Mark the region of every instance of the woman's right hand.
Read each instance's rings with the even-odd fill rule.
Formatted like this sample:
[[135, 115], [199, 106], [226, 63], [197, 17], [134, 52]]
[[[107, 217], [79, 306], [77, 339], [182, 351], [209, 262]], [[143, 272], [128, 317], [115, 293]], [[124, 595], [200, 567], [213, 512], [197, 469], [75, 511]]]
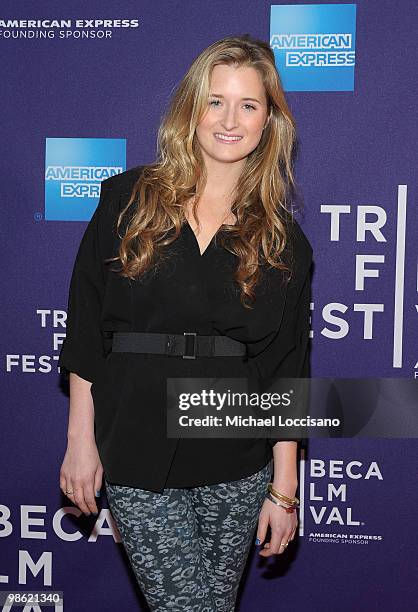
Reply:
[[[98, 514], [96, 502], [95, 492], [100, 490], [102, 486], [103, 468], [99, 456], [95, 440], [91, 438], [80, 437], [79, 439], [68, 441], [67, 447], [63, 462], [60, 471], [60, 487], [64, 494], [79, 507], [81, 511], [87, 515], [91, 513]], [[73, 493], [65, 493], [70, 490]]]

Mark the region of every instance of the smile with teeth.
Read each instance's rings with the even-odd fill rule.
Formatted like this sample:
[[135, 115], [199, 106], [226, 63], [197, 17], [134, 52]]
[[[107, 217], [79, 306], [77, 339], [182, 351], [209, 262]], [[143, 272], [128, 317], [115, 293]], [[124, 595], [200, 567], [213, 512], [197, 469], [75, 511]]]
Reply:
[[221, 133], [215, 133], [215, 137], [216, 139], [226, 143], [231, 143], [236, 142], [242, 139], [242, 136], [228, 136]]

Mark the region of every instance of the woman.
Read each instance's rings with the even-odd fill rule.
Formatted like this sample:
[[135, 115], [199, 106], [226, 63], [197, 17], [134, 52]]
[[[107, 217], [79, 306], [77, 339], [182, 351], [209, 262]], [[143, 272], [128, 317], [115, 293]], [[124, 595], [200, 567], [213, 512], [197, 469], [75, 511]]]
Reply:
[[[166, 433], [166, 378], [309, 377], [309, 319], [311, 246], [288, 208], [288, 193], [294, 184], [291, 161], [295, 135], [293, 119], [285, 100], [271, 49], [263, 42], [246, 36], [226, 38], [209, 46], [194, 61], [174, 95], [158, 134], [159, 157], [156, 163], [129, 170], [103, 181], [100, 201], [80, 244], [70, 285], [66, 338], [58, 362], [71, 381], [68, 445], [60, 473], [60, 488], [84, 513], [98, 512], [93, 493], [101, 488], [103, 474], [109, 504], [135, 575], [152, 610], [234, 611], [238, 587], [256, 529], [261, 557], [283, 553], [296, 534], [297, 440], [261, 437], [233, 439], [172, 437]], [[267, 490], [273, 460], [273, 492]], [[271, 531], [270, 541], [265, 543], [268, 527]]]

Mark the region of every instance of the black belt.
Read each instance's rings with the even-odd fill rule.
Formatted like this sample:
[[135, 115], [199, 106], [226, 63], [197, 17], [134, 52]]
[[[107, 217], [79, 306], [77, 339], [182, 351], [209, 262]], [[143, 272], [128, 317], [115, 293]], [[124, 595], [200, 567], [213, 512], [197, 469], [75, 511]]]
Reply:
[[112, 352], [131, 352], [163, 354], [177, 356], [181, 356], [186, 359], [194, 359], [201, 356], [213, 357], [218, 356], [242, 356], [246, 355], [246, 344], [222, 335], [200, 335], [195, 332], [185, 332], [181, 334], [135, 332], [113, 332], [112, 346], [111, 348]]

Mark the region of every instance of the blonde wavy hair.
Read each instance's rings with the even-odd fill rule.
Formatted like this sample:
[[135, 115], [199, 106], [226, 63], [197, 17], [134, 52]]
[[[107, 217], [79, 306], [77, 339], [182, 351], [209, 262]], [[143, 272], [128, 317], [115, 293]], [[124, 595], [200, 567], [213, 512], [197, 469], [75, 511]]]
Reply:
[[291, 274], [291, 270], [283, 256], [288, 241], [287, 222], [293, 215], [288, 206], [289, 192], [296, 188], [292, 165], [293, 148], [295, 143], [295, 123], [287, 104], [271, 47], [263, 41], [245, 35], [228, 37], [213, 43], [196, 58], [176, 89], [158, 131], [158, 153], [156, 162], [143, 167], [134, 187], [128, 203], [120, 213], [117, 223], [118, 231], [126, 214], [131, 211], [130, 219], [120, 244], [117, 260], [121, 262], [120, 274], [134, 280], [164, 258], [164, 248], [178, 238], [182, 226], [186, 221], [185, 206], [190, 200], [194, 201], [192, 212], [196, 219], [196, 206], [205, 186], [207, 175], [196, 132], [196, 128], [208, 107], [209, 89], [212, 70], [218, 64], [252, 67], [258, 71], [264, 85], [268, 109], [268, 122], [257, 147], [249, 154], [235, 189], [231, 210], [237, 216], [235, 225], [222, 224], [219, 236], [222, 245], [237, 256], [235, 280], [240, 288], [241, 301], [245, 308], [252, 308], [251, 303], [255, 298], [255, 288], [260, 278], [260, 265], [267, 265]]

